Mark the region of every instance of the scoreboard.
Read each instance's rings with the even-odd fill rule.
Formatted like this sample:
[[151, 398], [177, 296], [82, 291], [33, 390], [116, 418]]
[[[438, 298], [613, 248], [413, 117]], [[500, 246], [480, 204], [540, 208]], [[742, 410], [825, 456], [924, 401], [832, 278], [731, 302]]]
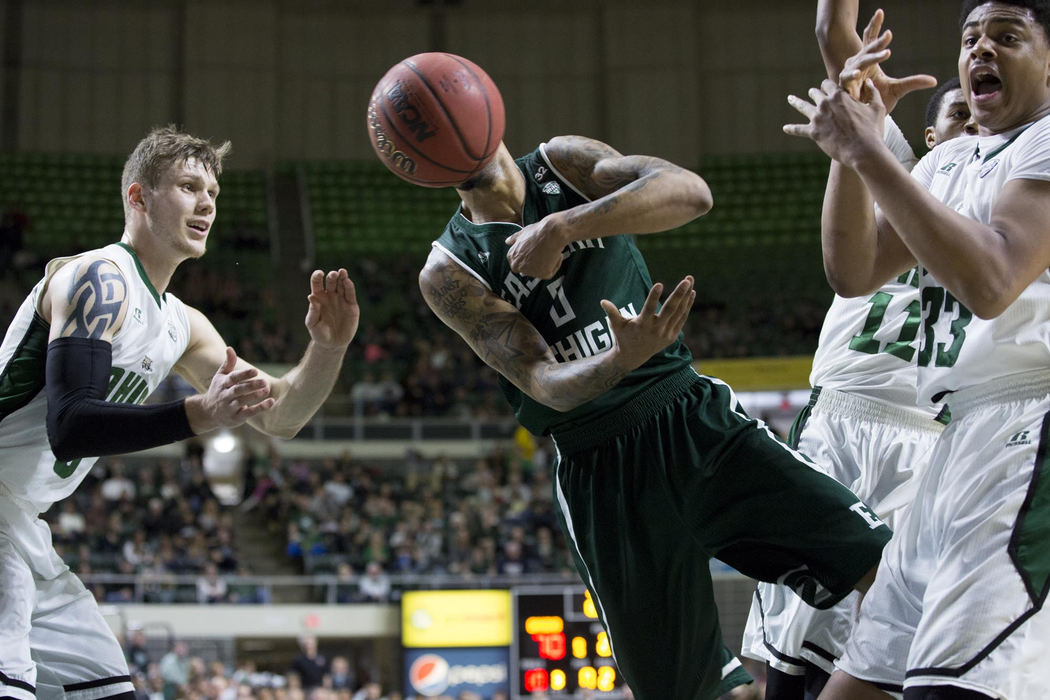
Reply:
[[512, 700], [524, 700], [541, 690], [552, 700], [574, 698], [579, 690], [591, 691], [594, 697], [612, 699], [623, 698], [626, 685], [615, 667], [608, 638], [600, 623], [590, 593], [582, 586], [518, 587], [512, 590], [514, 627], [512, 639], [510, 679]]

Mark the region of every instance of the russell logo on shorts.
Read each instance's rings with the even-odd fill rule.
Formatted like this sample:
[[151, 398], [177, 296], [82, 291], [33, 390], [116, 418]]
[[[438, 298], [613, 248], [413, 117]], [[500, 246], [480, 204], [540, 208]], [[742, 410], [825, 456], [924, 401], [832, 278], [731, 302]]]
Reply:
[[1032, 443], [1028, 430], [1023, 430], [1012, 435], [1005, 445], [1005, 447], [1014, 447], [1026, 445], [1030, 445]]

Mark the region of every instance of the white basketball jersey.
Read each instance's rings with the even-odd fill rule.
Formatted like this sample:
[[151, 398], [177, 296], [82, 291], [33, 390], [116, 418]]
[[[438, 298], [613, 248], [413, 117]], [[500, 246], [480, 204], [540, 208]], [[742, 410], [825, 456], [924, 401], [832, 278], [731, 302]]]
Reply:
[[[5, 489], [28, 508], [41, 512], [73, 492], [96, 461], [95, 456], [60, 463], [51, 452], [46, 430], [45, 362], [50, 326], [36, 311], [39, 297], [45, 285], [46, 277], [34, 287], [19, 309], [0, 346], [0, 481]], [[189, 340], [189, 322], [183, 303], [170, 294], [158, 295], [133, 251], [123, 244], [113, 244], [94, 252], [118, 265], [127, 283], [128, 303], [125, 321], [112, 340], [112, 368], [106, 401], [141, 404], [169, 373], [186, 348]]]
[[[948, 392], [1017, 374], [1050, 368], [1050, 273], [1044, 270], [1001, 315], [989, 321], [977, 318], [936, 281], [928, 271], [921, 270], [920, 293], [923, 326], [920, 332], [921, 345], [918, 357], [919, 400], [928, 404]], [[1043, 119], [1007, 133], [990, 136], [961, 137], [942, 144], [921, 160], [912, 175], [938, 199], [959, 213], [987, 225], [1000, 192], [1007, 181], [1013, 179], [1050, 180], [1050, 118]]]
[[[810, 376], [810, 384], [845, 391], [902, 407], [916, 407], [916, 359], [921, 318], [918, 270], [912, 270], [885, 285], [872, 295], [854, 298], [835, 296], [824, 320]], [[918, 160], [897, 125], [887, 116], [884, 141], [900, 162], [910, 170]], [[935, 414], [934, 409], [923, 409], [923, 413]]]

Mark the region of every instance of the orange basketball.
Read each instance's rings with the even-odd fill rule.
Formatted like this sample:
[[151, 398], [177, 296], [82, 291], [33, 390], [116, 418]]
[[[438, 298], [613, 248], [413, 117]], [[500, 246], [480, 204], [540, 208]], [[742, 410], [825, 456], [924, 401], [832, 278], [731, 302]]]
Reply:
[[499, 91], [486, 73], [470, 60], [449, 53], [431, 52], [414, 55], [394, 65], [376, 85], [368, 105], [367, 124], [372, 145], [380, 159], [393, 173], [410, 182], [429, 187], [442, 187], [459, 185], [477, 174], [493, 158], [503, 137], [505, 122], [504, 106]]

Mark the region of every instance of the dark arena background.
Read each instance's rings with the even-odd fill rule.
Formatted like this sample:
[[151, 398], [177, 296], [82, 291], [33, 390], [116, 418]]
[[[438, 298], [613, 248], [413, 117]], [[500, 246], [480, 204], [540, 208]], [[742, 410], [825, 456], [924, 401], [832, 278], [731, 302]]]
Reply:
[[[152, 126], [172, 123], [217, 142], [232, 140], [207, 256], [181, 267], [169, 290], [206, 313], [241, 356], [294, 364], [307, 340], [302, 323], [309, 270], [346, 267], [356, 284], [363, 317], [335, 392], [296, 439], [270, 442], [251, 431], [221, 432], [166, 449], [101, 459], [78, 492], [46, 513], [60, 554], [92, 589], [129, 653], [137, 685], [152, 698], [511, 698], [629, 698], [554, 518], [548, 469], [554, 456], [550, 441], [518, 429], [488, 369], [427, 308], [416, 287], [418, 269], [459, 201], [453, 190], [416, 188], [392, 176], [374, 156], [365, 127], [366, 104], [377, 79], [400, 58], [426, 51], [452, 51], [480, 64], [500, 87], [506, 107], [506, 145], [517, 156], [555, 135], [584, 133], [624, 152], [657, 155], [700, 172], [713, 190], [715, 209], [686, 227], [638, 239], [655, 279], [671, 282], [692, 273], [699, 294], [684, 333], [701, 370], [733, 384], [747, 409], [783, 433], [808, 399], [808, 369], [830, 293], [820, 264], [819, 221], [828, 161], [809, 141], [785, 137], [780, 126], [797, 118], [785, 101], [824, 78], [814, 33], [815, 1], [537, 0], [296, 0], [0, 0], [0, 318], [7, 324], [49, 259], [119, 240], [123, 224], [119, 183], [124, 156]], [[895, 36], [888, 73], [955, 75], [957, 1], [888, 0], [881, 4]], [[738, 646], [754, 583], [716, 561], [712, 564], [725, 639]], [[905, 97], [894, 116], [919, 154], [926, 96]], [[190, 391], [172, 380], [159, 393], [164, 400]], [[313, 676], [323, 664], [328, 678], [316, 687]], [[861, 1], [862, 23], [877, 5]]]

